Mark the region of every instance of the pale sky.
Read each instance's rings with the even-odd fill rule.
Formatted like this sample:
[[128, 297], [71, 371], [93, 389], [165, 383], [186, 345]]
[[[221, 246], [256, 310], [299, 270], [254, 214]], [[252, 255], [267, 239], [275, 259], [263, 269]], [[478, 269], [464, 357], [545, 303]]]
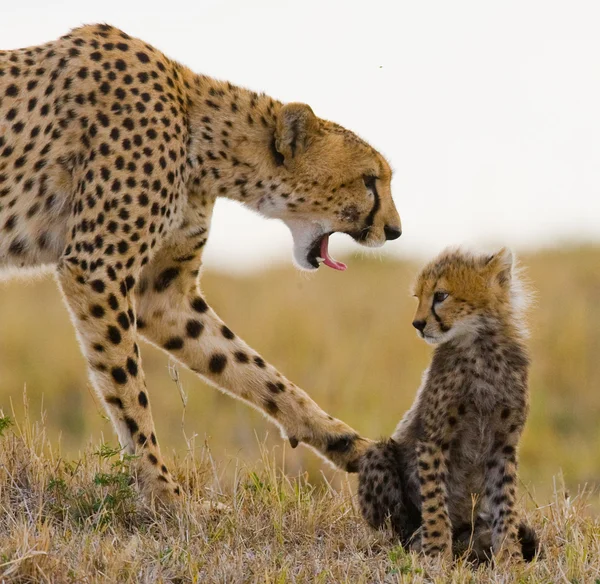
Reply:
[[[83, 23], [107, 22], [147, 41], [193, 70], [265, 92], [284, 101], [306, 101], [318, 115], [336, 121], [356, 132], [385, 154], [395, 171], [393, 194], [402, 218], [404, 235], [376, 254], [429, 255], [449, 244], [509, 245], [520, 249], [575, 240], [600, 241], [600, 3], [593, 1], [413, 1], [239, 0], [182, 2], [132, 1], [2, 1], [0, 39], [3, 50], [47, 42]], [[205, 258], [208, 266], [241, 271], [280, 262], [292, 263], [292, 238], [284, 224], [262, 218], [233, 203], [221, 201], [216, 211]], [[343, 235], [332, 236], [331, 253], [341, 257], [362, 249]]]

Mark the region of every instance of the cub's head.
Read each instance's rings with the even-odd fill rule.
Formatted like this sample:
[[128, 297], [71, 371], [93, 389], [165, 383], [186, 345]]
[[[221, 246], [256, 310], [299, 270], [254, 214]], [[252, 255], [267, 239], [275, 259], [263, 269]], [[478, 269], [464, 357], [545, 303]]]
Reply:
[[316, 117], [310, 107], [304, 104], [293, 103], [281, 106], [277, 114], [275, 133], [270, 138], [268, 164], [262, 167], [278, 185], [277, 191], [261, 195], [253, 206], [265, 216], [281, 218], [291, 230], [294, 241], [294, 257], [297, 265], [304, 270], [316, 270], [322, 262], [335, 269], [345, 269], [345, 265], [331, 258], [328, 251], [329, 236], [334, 232], [346, 233], [362, 245], [374, 247], [381, 246], [385, 241], [398, 238], [401, 234], [400, 218], [393, 202], [390, 187], [392, 173], [389, 165], [382, 155], [354, 134], [336, 124]]
[[493, 255], [476, 255], [460, 250], [447, 250], [423, 268], [417, 279], [413, 292], [418, 301], [418, 307], [412, 324], [417, 329], [418, 335], [430, 344], [438, 344], [453, 339], [475, 333], [483, 326], [515, 319], [524, 305], [525, 296], [513, 265], [513, 257], [510, 250], [504, 248]]

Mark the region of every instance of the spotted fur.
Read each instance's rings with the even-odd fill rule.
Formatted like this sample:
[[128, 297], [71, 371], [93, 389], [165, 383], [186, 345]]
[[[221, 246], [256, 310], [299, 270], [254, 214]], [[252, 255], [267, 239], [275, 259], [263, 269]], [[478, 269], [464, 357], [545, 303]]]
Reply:
[[342, 468], [353, 471], [368, 442], [347, 425], [329, 415], [232, 332], [208, 305], [199, 288], [199, 275], [214, 203], [219, 195], [237, 200], [266, 216], [285, 220], [294, 235], [296, 261], [302, 269], [318, 269], [314, 246], [325, 236], [336, 231], [347, 233], [365, 245], [378, 245], [400, 234], [400, 221], [391, 197], [389, 165], [379, 153], [351, 132], [316, 116], [306, 104], [283, 104], [267, 96], [194, 73], [144, 42], [106, 24], [81, 27], [49, 44], [0, 53], [0, 271], [6, 273], [49, 266], [54, 270], [89, 365], [91, 381], [105, 405], [126, 452], [139, 454], [139, 475], [146, 490], [166, 500], [181, 492], [160, 455], [138, 344], [140, 335], [213, 384], [259, 409], [277, 423], [293, 447], [302, 441]]
[[523, 291], [509, 251], [503, 250], [491, 256], [479, 256], [456, 250], [445, 252], [424, 268], [417, 280], [415, 294], [419, 303], [413, 324], [421, 337], [437, 347], [413, 405], [400, 422], [392, 438], [369, 448], [361, 460], [359, 475], [359, 498], [363, 516], [374, 527], [381, 527], [388, 519], [404, 545], [411, 545], [429, 555], [461, 553], [469, 547], [476, 558], [483, 559], [490, 551], [510, 557], [521, 555], [530, 560], [535, 555], [538, 545], [535, 533], [518, 519], [515, 509], [517, 473], [517, 448], [528, 411], [528, 392], [527, 383], [529, 360], [524, 342]]

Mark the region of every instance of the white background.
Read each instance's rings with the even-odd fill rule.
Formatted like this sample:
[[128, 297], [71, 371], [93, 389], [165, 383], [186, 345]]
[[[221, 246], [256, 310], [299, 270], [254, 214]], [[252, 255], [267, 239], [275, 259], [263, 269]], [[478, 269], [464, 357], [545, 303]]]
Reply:
[[[107, 22], [145, 40], [195, 70], [264, 92], [284, 101], [306, 101], [320, 115], [353, 129], [385, 154], [395, 170], [394, 196], [403, 220], [404, 236], [386, 247], [384, 253], [409, 255], [433, 253], [445, 245], [461, 243], [507, 244], [518, 248], [600, 239], [600, 2], [471, 1], [274, 1], [72, 1], [1, 1], [0, 48], [15, 48], [49, 41], [84, 23]], [[206, 255], [208, 265], [228, 270], [242, 270], [291, 259], [291, 236], [280, 222], [264, 220], [233, 203], [219, 202]], [[340, 235], [332, 237], [333, 255], [357, 250], [357, 245]]]

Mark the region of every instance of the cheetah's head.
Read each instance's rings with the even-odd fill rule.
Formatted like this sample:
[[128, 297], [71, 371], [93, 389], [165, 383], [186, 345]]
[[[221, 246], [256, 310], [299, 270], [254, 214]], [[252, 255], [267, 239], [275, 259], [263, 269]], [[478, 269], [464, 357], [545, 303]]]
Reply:
[[514, 267], [513, 256], [509, 249], [503, 248], [498, 253], [477, 255], [454, 249], [445, 251], [423, 268], [416, 281], [414, 293], [419, 302], [413, 322], [419, 336], [431, 344], [439, 344], [460, 337], [467, 338], [483, 327], [510, 320], [520, 326], [520, 315], [527, 301], [518, 272]]
[[328, 251], [329, 235], [338, 232], [347, 234], [364, 246], [379, 247], [387, 240], [398, 238], [401, 234], [400, 218], [393, 201], [390, 188], [391, 170], [383, 156], [354, 134], [334, 123], [318, 118], [307, 104], [293, 103], [282, 106], [278, 114], [275, 132], [271, 139], [269, 174], [275, 172], [274, 178], [281, 186], [276, 192], [265, 194], [257, 200], [255, 208], [265, 216], [281, 218], [291, 230], [294, 241], [294, 256], [297, 267], [310, 271], [318, 269], [320, 262], [339, 271], [347, 267], [332, 258]]

